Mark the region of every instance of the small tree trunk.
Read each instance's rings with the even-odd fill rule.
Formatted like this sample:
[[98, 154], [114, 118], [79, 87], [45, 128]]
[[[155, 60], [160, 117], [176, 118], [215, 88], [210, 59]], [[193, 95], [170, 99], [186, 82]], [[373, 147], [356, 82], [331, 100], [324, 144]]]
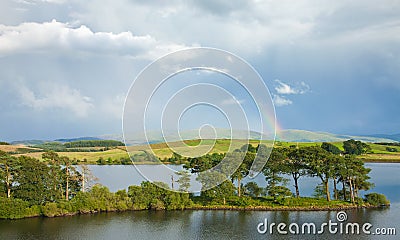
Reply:
[[297, 199], [298, 198], [300, 197], [298, 183], [298, 176], [297, 178], [294, 174], [293, 176], [295, 189]]
[[359, 197], [359, 190], [356, 184], [357, 183], [353, 183], [354, 195], [354, 197]]
[[226, 199], [227, 198], [223, 197], [223, 205], [226, 205]]
[[65, 193], [66, 201], [70, 200], [69, 199], [69, 173], [68, 164], [66, 167], [66, 195]]
[[239, 176], [238, 181], [238, 197], [242, 196], [241, 195], [241, 179]]
[[7, 194], [7, 198], [10, 198], [11, 196], [11, 177], [9, 172], [9, 168], [7, 164], [6, 166], [6, 182]]
[[334, 196], [335, 200], [338, 200], [337, 183], [337, 179], [335, 178], [337, 177], [333, 178], [334, 190]]
[[329, 201], [331, 200], [329, 188], [329, 182], [327, 178], [324, 182], [326, 194], [326, 198], [328, 202]]
[[84, 192], [85, 192], [85, 170], [83, 170], [82, 173], [82, 180], [81, 184], [82, 182], [82, 187], [81, 191]]
[[345, 202], [347, 200], [346, 191], [346, 186], [344, 178], [342, 181], [342, 184], [343, 198]]
[[353, 186], [351, 178], [349, 180], [350, 191], [350, 195], [352, 203], [354, 204], [355, 200], [354, 197], [354, 193]]
[[11, 189], [8, 183], [7, 186], [7, 198], [10, 198], [11, 196]]

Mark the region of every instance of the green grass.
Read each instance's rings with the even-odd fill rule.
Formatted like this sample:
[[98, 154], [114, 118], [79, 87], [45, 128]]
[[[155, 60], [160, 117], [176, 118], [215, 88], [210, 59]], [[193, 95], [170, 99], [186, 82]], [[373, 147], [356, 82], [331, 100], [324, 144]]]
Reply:
[[295, 197], [281, 198], [275, 199], [272, 197], [260, 197], [256, 198], [244, 196], [240, 197], [235, 196], [231, 196], [226, 198], [226, 204], [224, 205], [221, 199], [215, 199], [211, 200], [200, 196], [192, 197], [195, 207], [225, 208], [230, 206], [237, 207], [247, 207], [279, 209], [307, 210], [330, 209], [340, 208], [341, 209], [348, 207], [355, 207], [350, 202], [339, 200], [334, 200], [328, 201], [325, 199], [306, 197], [297, 198]]
[[[118, 149], [113, 149], [105, 151], [97, 152], [59, 152], [57, 153], [61, 156], [65, 156], [71, 159], [71, 160], [75, 159], [83, 161], [85, 159], [86, 159], [88, 163], [94, 163], [101, 157], [105, 159], [106, 161], [109, 157], [113, 160], [119, 159], [122, 157], [126, 158], [129, 157], [129, 156], [125, 150], [116, 148]], [[33, 152], [35, 153], [18, 154], [20, 155], [24, 155], [37, 158], [41, 160], [42, 160], [41, 155], [42, 157], [43, 152]]]
[[[196, 139], [194, 140], [185, 140], [183, 144], [179, 142], [163, 143], [152, 144], [150, 146], [129, 146], [128, 150], [131, 155], [143, 153], [144, 150], [154, 154], [161, 159], [172, 157], [172, 149], [189, 156], [217, 153], [226, 153], [228, 150], [232, 140], [226, 139], [219, 139], [215, 140], [209, 139], [204, 139], [202, 140]], [[88, 163], [94, 163], [101, 157], [106, 160], [110, 158], [113, 160], [118, 160], [122, 158], [128, 158], [129, 156], [124, 147], [118, 147], [106, 151], [92, 152], [57, 152], [61, 156], [66, 156], [72, 159], [82, 160], [86, 159]], [[389, 146], [397, 149], [399, 152], [390, 152], [385, 149], [388, 146], [371, 143], [367, 143], [371, 148], [371, 153], [361, 155], [357, 157], [367, 162], [400, 162], [400, 146]], [[300, 146], [298, 147], [321, 145], [323, 142], [284, 142], [276, 141], [274, 147], [281, 147]], [[25, 155], [41, 159], [42, 152], [35, 152], [25, 153], [22, 152], [17, 155]], [[17, 147], [12, 145], [10, 146], [1, 146], [3, 150], [11, 152], [16, 151]], [[245, 140], [234, 140], [235, 146], [240, 147], [248, 142]], [[343, 142], [330, 142], [334, 145], [343, 151]], [[249, 140], [249, 143], [256, 147], [261, 142], [258, 140]], [[261, 144], [271, 145], [271, 141], [264, 140]], [[29, 151], [30, 147], [25, 149]]]

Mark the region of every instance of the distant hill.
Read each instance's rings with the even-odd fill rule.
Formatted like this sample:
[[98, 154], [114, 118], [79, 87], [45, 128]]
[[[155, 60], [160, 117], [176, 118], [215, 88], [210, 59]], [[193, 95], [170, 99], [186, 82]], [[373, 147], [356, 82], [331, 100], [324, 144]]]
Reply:
[[14, 145], [21, 145], [32, 146], [47, 143], [45, 142], [49, 142], [50, 141], [42, 140], [21, 140], [19, 141], [12, 141], [11, 144]]
[[[285, 142], [339, 142], [351, 139], [359, 140], [365, 142], [370, 142], [374, 143], [379, 142], [400, 142], [400, 134], [387, 135], [385, 134], [379, 134], [364, 136], [343, 135], [324, 132], [316, 132], [304, 130], [289, 129], [277, 132], [275, 140]], [[169, 131], [164, 131], [166, 138], [164, 138], [160, 132], [152, 131], [147, 133], [147, 138], [142, 134], [126, 135], [126, 144], [131, 146], [157, 143], [178, 141], [182, 138], [184, 140], [188, 140], [201, 138], [206, 139], [228, 139], [231, 135], [231, 129], [216, 129], [216, 135], [213, 131], [207, 132], [203, 132], [200, 137], [197, 129], [192, 130], [187, 130], [180, 132], [181, 136], [178, 135]], [[123, 138], [122, 134], [110, 134], [93, 137], [86, 137], [57, 139], [53, 142], [58, 142], [63, 143], [86, 140], [114, 140], [123, 142]], [[251, 130], [248, 137], [247, 131], [240, 130], [235, 133], [237, 139], [246, 139], [246, 138], [258, 140], [262, 135], [264, 140], [273, 139], [273, 134], [262, 134]], [[23, 140], [11, 142], [14, 145], [20, 144], [30, 146], [42, 144], [52, 141], [40, 140]]]
[[11, 142], [10, 144], [15, 145], [21, 145], [32, 146], [39, 145], [51, 142], [57, 142], [64, 143], [77, 141], [88, 140], [102, 140], [101, 138], [95, 137], [81, 137], [77, 138], [69, 138], [50, 140], [20, 140]]
[[364, 136], [342, 135], [324, 132], [315, 132], [303, 130], [295, 130], [289, 129], [291, 130], [283, 130], [277, 133], [276, 139], [277, 141], [294, 142], [333, 142], [344, 141], [349, 139], [353, 139], [365, 142], [393, 142], [398, 140], [393, 139], [384, 137], [372, 136]]
[[[388, 138], [376, 136], [363, 136], [343, 135], [324, 132], [315, 132], [303, 130], [288, 129], [277, 132], [275, 140], [285, 142], [341, 142], [349, 139], [353, 139], [365, 142], [370, 142], [374, 143], [379, 142], [391, 142], [400, 141], [393, 138]], [[136, 135], [126, 136], [126, 141], [127, 145], [141, 145], [149, 143], [171, 142], [180, 140], [179, 136], [168, 132], [163, 133], [167, 136], [165, 140], [159, 132], [149, 132], [147, 135], [147, 142], [145, 136]], [[216, 136], [212, 133], [206, 133], [201, 136], [204, 139], [213, 139], [211, 138], [221, 139], [230, 138], [231, 133], [229, 129], [216, 129]], [[181, 136], [183, 140], [198, 139], [198, 129], [194, 130], [181, 131]], [[123, 141], [122, 135], [113, 134], [115, 135], [104, 135], [99, 137], [105, 139], [110, 139]], [[260, 139], [263, 134], [252, 131], [250, 133], [249, 139]], [[247, 132], [243, 130], [237, 132], [238, 139], [243, 139], [247, 138]], [[263, 139], [273, 139], [272, 133], [271, 134], [263, 135]]]
[[81, 137], [77, 138], [73, 138], [59, 139], [57, 139], [53, 141], [65, 143], [70, 142], [82, 141], [89, 140], [102, 140], [101, 138], [95, 137]]
[[400, 134], [375, 134], [370, 136], [381, 138], [389, 139], [400, 142]]
[[[183, 140], [189, 140], [202, 138], [203, 139], [231, 139], [231, 129], [216, 129], [216, 132], [212, 131], [202, 131], [199, 137], [199, 129], [193, 129], [191, 130], [180, 131], [180, 137], [177, 133], [169, 131], [164, 131], [164, 138], [161, 132], [155, 131], [151, 131], [147, 133], [147, 138], [142, 134], [125, 135], [127, 145], [141, 145], [149, 143], [151, 144], [155, 143], [168, 142], [173, 142]], [[244, 130], [239, 130], [234, 132], [234, 139], [261, 139], [262, 134], [258, 132], [252, 131], [248, 132]], [[121, 135], [103, 135], [102, 138], [107, 139], [119, 140], [123, 140]], [[272, 134], [268, 135], [264, 135], [263, 139], [271, 139], [273, 138]]]

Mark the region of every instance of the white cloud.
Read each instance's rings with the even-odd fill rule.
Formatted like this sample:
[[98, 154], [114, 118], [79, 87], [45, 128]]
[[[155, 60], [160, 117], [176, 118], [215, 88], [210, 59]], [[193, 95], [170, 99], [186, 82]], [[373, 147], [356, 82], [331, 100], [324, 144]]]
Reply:
[[273, 101], [275, 105], [275, 106], [279, 107], [282, 106], [291, 105], [293, 102], [291, 100], [287, 99], [284, 97], [277, 95], [273, 95]]
[[274, 80], [280, 85], [276, 87], [275, 86], [275, 91], [276, 90], [278, 94], [297, 94], [297, 91], [287, 84], [284, 83], [277, 79], [278, 80]]
[[90, 109], [94, 106], [91, 102], [91, 98], [83, 95], [77, 90], [64, 85], [50, 84], [47, 89], [42, 89], [37, 93], [36, 93], [24, 85], [18, 86], [18, 91], [22, 105], [24, 105], [36, 110], [54, 109], [63, 109], [73, 113], [76, 116], [81, 118], [87, 116]]
[[91, 29], [84, 25], [75, 28], [67, 23], [57, 22], [55, 19], [50, 22], [39, 23], [31, 22], [22, 23], [17, 26], [12, 26], [0, 25], [0, 55], [9, 55], [17, 53], [34, 52], [49, 52], [47, 53], [76, 51], [81, 52], [89, 52], [94, 54], [127, 55], [137, 57], [152, 58], [156, 55], [160, 57], [160, 53], [164, 53], [185, 47], [182, 45], [171, 43], [163, 43], [158, 41], [149, 35], [134, 36], [130, 31], [121, 32], [116, 34], [111, 32], [93, 32]]
[[302, 94], [306, 93], [310, 91], [310, 87], [304, 82], [301, 82], [297, 84], [299, 86], [294, 87], [281, 81], [277, 79], [274, 81], [278, 83], [278, 86], [275, 87], [276, 92], [279, 94]]

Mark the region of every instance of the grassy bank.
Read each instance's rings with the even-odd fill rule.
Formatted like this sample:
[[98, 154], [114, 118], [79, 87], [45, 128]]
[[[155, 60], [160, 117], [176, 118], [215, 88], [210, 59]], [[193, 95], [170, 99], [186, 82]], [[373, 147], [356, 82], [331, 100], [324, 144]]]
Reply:
[[[70, 201], [65, 201], [51, 202], [41, 205], [29, 205], [29, 203], [19, 199], [8, 198], [0, 197], [0, 219], [18, 219], [36, 217], [58, 217], [105, 212], [141, 211], [150, 210], [221, 210], [244, 211], [335, 211], [359, 208], [367, 208], [378, 207], [365, 203], [358, 205], [343, 201], [334, 201], [328, 202], [324, 199], [308, 198], [288, 198], [283, 202], [273, 200], [266, 198], [253, 198], [249, 197], [235, 198], [228, 200], [226, 204], [209, 203], [205, 205], [202, 201], [195, 198], [186, 198], [186, 202], [181, 200], [178, 204], [155, 202], [145, 205], [135, 204], [132, 199], [120, 191], [117, 193], [102, 192], [109, 196], [107, 200], [103, 199], [95, 193], [90, 193], [82, 194], [75, 199]], [[182, 194], [174, 193], [179, 198], [184, 198]], [[242, 203], [247, 202], [248, 206]]]

